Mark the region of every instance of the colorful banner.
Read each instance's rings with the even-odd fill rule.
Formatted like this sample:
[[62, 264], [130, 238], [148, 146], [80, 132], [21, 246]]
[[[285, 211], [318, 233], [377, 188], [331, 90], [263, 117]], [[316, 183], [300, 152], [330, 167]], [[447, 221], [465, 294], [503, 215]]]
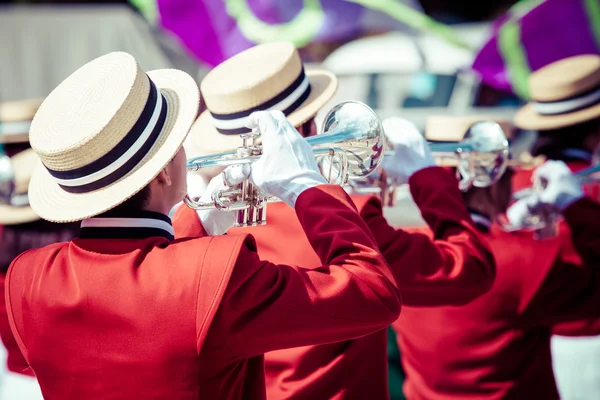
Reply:
[[212, 0], [130, 0], [150, 20], [175, 34], [193, 55], [209, 66], [214, 66], [234, 55], [256, 44], [282, 40], [289, 41], [301, 48], [311, 43], [351, 40], [367, 32], [405, 29], [406, 27], [433, 32], [458, 45], [466, 46], [456, 38], [451, 29], [434, 21], [422, 13], [418, 0]]
[[600, 54], [600, 0], [527, 0], [520, 2], [494, 24], [491, 38], [480, 50], [473, 64], [473, 69], [480, 74], [483, 82], [497, 89], [513, 92], [525, 100], [529, 100], [528, 77], [531, 72], [560, 59], [583, 54]]

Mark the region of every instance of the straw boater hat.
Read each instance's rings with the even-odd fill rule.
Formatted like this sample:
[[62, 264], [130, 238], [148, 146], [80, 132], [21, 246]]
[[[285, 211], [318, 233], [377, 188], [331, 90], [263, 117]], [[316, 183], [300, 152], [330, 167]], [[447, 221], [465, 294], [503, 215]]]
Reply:
[[539, 130], [550, 130], [566, 127], [591, 120], [600, 117], [600, 55], [582, 55], [564, 59], [548, 65], [532, 73], [529, 78], [529, 84], [531, 95], [533, 100], [518, 111], [515, 118], [515, 125], [522, 129]]
[[[13, 183], [8, 193], [2, 193], [2, 198], [7, 201], [0, 203], [0, 225], [11, 225], [22, 224], [35, 221], [41, 219], [30, 206], [27, 193], [30, 180], [34, 169], [39, 160], [34, 150], [28, 149], [14, 155], [10, 160], [14, 176]], [[8, 185], [2, 185], [3, 189], [9, 187]]]
[[197, 114], [199, 103], [199, 91], [194, 79], [182, 71], [167, 69], [145, 73], [130, 54], [115, 52], [95, 59], [77, 70], [57, 87], [44, 101], [33, 120], [30, 131], [30, 144], [41, 160], [33, 174], [29, 187], [29, 198], [32, 208], [44, 219], [55, 222], [71, 222], [97, 215], [122, 203], [143, 188], [158, 175], [178, 152]]
[[0, 103], [0, 143], [24, 143], [28, 142], [29, 130], [31, 122], [43, 99], [31, 99], [27, 100]]
[[298, 126], [314, 117], [334, 94], [337, 88], [337, 78], [332, 73], [322, 70], [305, 70], [297, 50], [290, 42], [276, 42], [253, 47], [227, 60], [210, 71], [201, 83], [201, 92], [207, 108], [200, 116], [192, 128], [190, 138], [193, 156], [215, 153], [239, 147], [242, 143], [239, 135], [250, 131], [246, 126], [247, 117], [254, 111], [263, 110], [281, 110], [294, 126]]

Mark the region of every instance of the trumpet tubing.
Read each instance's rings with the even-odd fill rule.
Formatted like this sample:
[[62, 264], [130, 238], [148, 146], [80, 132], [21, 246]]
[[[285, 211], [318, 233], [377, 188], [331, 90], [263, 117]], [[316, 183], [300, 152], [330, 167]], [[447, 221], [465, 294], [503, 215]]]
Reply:
[[[509, 159], [509, 147], [506, 135], [499, 124], [489, 121], [481, 121], [473, 124], [467, 131], [462, 141], [458, 142], [437, 142], [429, 144], [433, 157], [438, 165], [455, 165], [462, 178], [459, 183], [459, 187], [464, 191], [473, 186], [478, 187], [487, 187], [497, 182], [506, 170]], [[379, 194], [383, 206], [394, 206], [396, 199], [396, 192], [398, 186], [391, 177], [387, 176], [384, 171], [380, 171], [364, 179], [353, 180], [352, 185], [355, 192], [362, 194]], [[394, 149], [386, 151], [385, 157], [390, 157], [394, 155]]]

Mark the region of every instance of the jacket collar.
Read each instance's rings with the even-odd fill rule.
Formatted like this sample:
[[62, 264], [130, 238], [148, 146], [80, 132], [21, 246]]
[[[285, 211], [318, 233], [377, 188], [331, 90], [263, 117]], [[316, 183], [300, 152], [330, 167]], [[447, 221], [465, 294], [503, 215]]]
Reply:
[[97, 217], [83, 220], [81, 224], [81, 228], [79, 238], [84, 239], [143, 239], [153, 237], [163, 237], [169, 240], [174, 240], [174, 230], [170, 218], [165, 215], [156, 212], [144, 211], [139, 212], [125, 216], [116, 214], [110, 211]]
[[562, 150], [562, 154], [563, 158], [567, 161], [582, 161], [591, 162], [593, 158], [593, 154], [587, 150], [575, 148], [566, 148]]
[[470, 211], [470, 215], [478, 230], [483, 231], [481, 232], [489, 233], [492, 225], [492, 220], [488, 217], [480, 213], [475, 212], [471, 210]]

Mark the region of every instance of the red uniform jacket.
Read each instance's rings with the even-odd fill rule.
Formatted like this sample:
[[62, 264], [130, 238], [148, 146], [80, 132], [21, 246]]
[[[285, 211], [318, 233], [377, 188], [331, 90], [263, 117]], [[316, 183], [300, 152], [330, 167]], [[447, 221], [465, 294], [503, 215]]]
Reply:
[[[434, 241], [425, 235], [409, 233], [391, 228], [383, 217], [381, 205], [376, 198], [367, 196], [352, 196], [363, 218], [371, 229], [383, 254], [391, 267], [402, 294], [403, 304], [421, 305], [464, 304], [481, 294], [491, 286], [494, 275], [493, 257], [476, 230], [466, 209], [454, 175], [436, 167], [417, 172], [410, 181], [411, 192], [425, 219], [436, 233]], [[387, 329], [358, 339], [318, 346], [307, 346], [271, 352], [264, 356], [268, 399], [389, 399], [387, 379]], [[320, 261], [312, 249], [293, 210], [282, 202], [268, 205], [268, 225], [246, 229], [232, 229], [228, 234], [252, 233], [257, 242], [259, 255], [263, 258], [286, 264], [298, 264], [318, 268]]]
[[297, 215], [323, 265], [314, 269], [274, 264], [259, 260], [252, 237], [246, 235], [199, 238], [204, 232], [195, 212], [184, 207], [179, 210], [174, 223], [196, 236], [173, 240], [173, 230], [167, 217], [156, 213], [145, 213], [135, 218], [114, 218], [110, 214], [84, 221], [80, 237], [69, 243], [54, 245], [24, 253], [15, 260], [8, 272], [6, 286], [7, 305], [12, 329], [22, 352], [36, 374], [46, 399], [265, 399], [263, 353], [276, 349], [355, 338], [383, 329], [398, 317], [400, 301], [393, 278], [368, 229], [340, 187], [326, 185], [305, 191], [296, 202]]
[[[559, 324], [553, 327], [553, 333], [562, 336], [589, 336], [600, 335], [600, 319], [596, 318], [587, 318], [580, 321], [575, 321]], [[578, 254], [570, 243], [571, 232], [568, 225], [563, 221], [559, 221], [559, 234], [563, 239], [565, 246], [563, 253], [565, 257], [569, 257], [570, 261], [580, 262]], [[531, 180], [532, 170], [520, 170], [513, 176], [513, 189], [517, 190], [531, 186]], [[584, 188], [586, 195], [595, 200], [600, 202], [600, 183], [593, 182], [585, 184]], [[572, 171], [577, 172], [590, 166], [589, 161], [579, 160], [577, 161], [570, 161], [566, 163]]]
[[552, 326], [558, 323], [587, 317], [600, 315], [600, 266], [598, 260], [600, 249], [600, 205], [588, 199], [582, 199], [570, 206], [565, 213], [566, 220], [573, 229], [573, 243], [587, 264], [572, 264], [564, 259], [561, 238], [534, 241], [527, 233], [508, 234], [494, 227], [487, 238], [496, 258], [497, 270], [496, 280], [491, 290], [471, 303], [462, 307], [404, 308], [401, 316], [393, 326], [397, 332], [407, 378], [404, 389], [406, 395], [410, 400], [503, 399], [558, 399], [552, 369], [549, 343]]

